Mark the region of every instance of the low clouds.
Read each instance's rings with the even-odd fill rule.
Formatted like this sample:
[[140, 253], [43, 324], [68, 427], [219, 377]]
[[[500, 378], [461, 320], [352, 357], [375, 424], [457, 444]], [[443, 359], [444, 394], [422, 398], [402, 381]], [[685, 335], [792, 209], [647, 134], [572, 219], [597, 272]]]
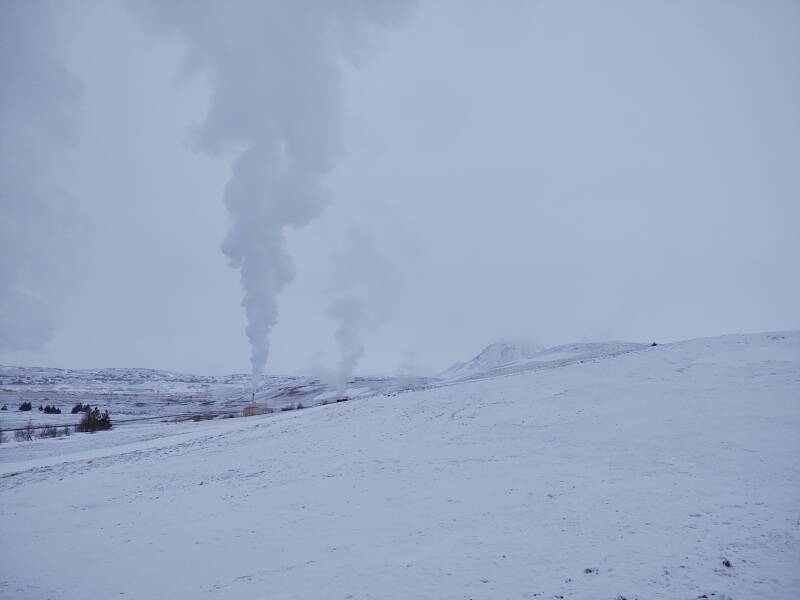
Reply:
[[6, 0], [0, 4], [0, 351], [39, 350], [51, 339], [54, 329], [56, 308], [69, 288], [70, 264], [78, 237], [75, 209], [64, 186], [56, 175], [59, 159], [75, 138], [82, 87], [64, 65], [55, 18], [55, 3]]
[[[704, 4], [604, 2], [595, 4], [510, 2], [501, 10], [492, 3], [445, 0], [409, 7], [390, 2], [209, 2], [49, 3], [4, 1], [2, 8], [0, 271], [0, 362], [81, 366], [133, 365], [206, 372], [241, 371], [264, 364], [270, 373], [308, 373], [308, 357], [315, 356], [341, 381], [363, 373], [435, 372], [499, 339], [530, 339], [546, 345], [612, 337], [635, 341], [664, 341], [734, 332], [800, 327], [800, 254], [796, 223], [800, 220], [799, 5], [795, 2]], [[79, 225], [72, 199], [96, 222], [92, 232]], [[78, 239], [88, 242], [90, 261], [74, 259]], [[248, 322], [242, 309], [238, 275], [242, 278]]]

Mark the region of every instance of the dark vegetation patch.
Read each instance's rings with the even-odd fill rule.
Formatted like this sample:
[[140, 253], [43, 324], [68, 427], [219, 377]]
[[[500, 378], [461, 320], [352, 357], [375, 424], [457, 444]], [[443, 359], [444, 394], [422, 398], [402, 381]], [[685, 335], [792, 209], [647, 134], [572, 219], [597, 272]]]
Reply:
[[43, 427], [38, 430], [38, 437], [42, 439], [49, 438], [54, 438], [59, 436], [59, 432], [58, 428], [52, 425], [48, 425]]
[[84, 415], [80, 422], [76, 427], [76, 431], [93, 433], [97, 431], [108, 430], [112, 428], [112, 422], [107, 410], [101, 413], [98, 407], [90, 408], [84, 412]]
[[15, 433], [15, 441], [32, 441], [34, 435], [35, 429], [30, 420], [24, 427], [16, 430]]

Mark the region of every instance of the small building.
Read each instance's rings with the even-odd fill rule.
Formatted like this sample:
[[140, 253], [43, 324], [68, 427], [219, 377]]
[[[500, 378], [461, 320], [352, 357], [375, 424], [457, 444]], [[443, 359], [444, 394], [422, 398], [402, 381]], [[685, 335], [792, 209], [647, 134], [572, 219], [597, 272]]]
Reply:
[[261, 405], [248, 405], [243, 408], [243, 416], [247, 417], [252, 416], [264, 414], [270, 412], [267, 406]]

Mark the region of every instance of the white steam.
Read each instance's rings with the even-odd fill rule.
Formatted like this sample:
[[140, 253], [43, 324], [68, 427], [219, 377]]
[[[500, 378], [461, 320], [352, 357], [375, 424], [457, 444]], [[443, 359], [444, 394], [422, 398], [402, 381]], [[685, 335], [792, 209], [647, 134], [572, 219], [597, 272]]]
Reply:
[[331, 273], [334, 278], [330, 285], [335, 294], [325, 315], [336, 323], [334, 338], [339, 351], [339, 361], [333, 379], [339, 393], [343, 392], [348, 382], [352, 380], [355, 370], [365, 353], [365, 334], [387, 320], [391, 311], [391, 305], [397, 283], [396, 274], [391, 264], [378, 249], [375, 239], [368, 229], [352, 226], [348, 230], [342, 246], [331, 252], [332, 264]]
[[336, 321], [337, 325], [334, 335], [340, 354], [339, 362], [335, 381], [338, 392], [342, 394], [348, 382], [352, 379], [354, 371], [365, 351], [363, 339], [363, 330], [370, 325], [370, 321], [360, 300], [350, 294], [338, 298], [330, 304], [326, 313], [328, 317]]
[[270, 333], [278, 318], [276, 297], [294, 277], [284, 238], [286, 227], [302, 227], [319, 214], [325, 201], [324, 179], [340, 153], [341, 71], [343, 60], [357, 61], [375, 25], [390, 26], [405, 14], [405, 2], [390, 0], [305, 1], [229, 0], [130, 1], [131, 11], [162, 31], [177, 34], [186, 45], [186, 67], [207, 73], [213, 86], [209, 112], [198, 134], [199, 147], [213, 154], [230, 148], [238, 152], [224, 196], [230, 217], [230, 228], [222, 248], [240, 274], [244, 297], [254, 387], [263, 373], [270, 349]]
[[0, 351], [38, 350], [51, 339], [53, 331], [53, 306], [60, 301], [67, 282], [64, 267], [75, 244], [73, 207], [65, 205], [70, 201], [54, 173], [59, 155], [72, 140], [81, 91], [80, 84], [66, 69], [61, 58], [54, 12], [55, 4], [47, 1], [3, 0], [0, 4]]

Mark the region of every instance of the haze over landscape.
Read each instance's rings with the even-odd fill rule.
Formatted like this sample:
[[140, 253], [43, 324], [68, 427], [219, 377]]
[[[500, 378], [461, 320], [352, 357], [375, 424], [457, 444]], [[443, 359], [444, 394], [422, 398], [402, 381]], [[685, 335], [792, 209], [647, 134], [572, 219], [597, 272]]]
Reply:
[[[330, 306], [349, 294], [364, 306], [362, 373], [392, 374], [405, 369], [434, 373], [500, 339], [550, 345], [585, 340], [667, 341], [734, 332], [797, 328], [800, 299], [797, 196], [799, 147], [797, 4], [745, 2], [732, 5], [606, 2], [599, 6], [511, 2], [495, 8], [479, 3], [366, 3], [370, 10], [351, 12], [366, 30], [326, 46], [337, 62], [298, 79], [286, 118], [307, 121], [304, 111], [314, 110], [314, 142], [330, 145], [316, 219], [286, 232], [286, 248], [296, 276], [279, 294], [270, 361], [273, 373], [306, 373], [313, 367], [338, 368], [339, 354]], [[48, 157], [34, 178], [58, 192], [43, 204], [11, 202], [19, 177], [3, 172], [3, 324], [0, 363], [78, 367], [140, 366], [213, 375], [250, 370], [239, 276], [219, 249], [230, 228], [223, 196], [239, 147], [235, 122], [224, 121], [221, 110], [247, 116], [236, 103], [257, 97], [283, 76], [262, 55], [276, 56], [277, 37], [267, 35], [235, 56], [253, 90], [226, 85], [234, 99], [219, 98], [212, 50], [195, 55], [185, 39], [187, 27], [202, 28], [192, 3], [100, 3], [4, 3], [36, 32], [23, 37], [25, 24], [4, 17], [4, 54], [26, 69], [4, 68], [3, 120], [19, 130], [28, 121], [47, 128], [28, 143]], [[247, 5], [224, 18], [231, 40], [253, 33], [238, 22]], [[21, 322], [38, 332], [23, 339], [6, 329]], [[18, 144], [3, 153], [4, 170], [22, 156]], [[37, 305], [12, 300], [17, 289], [33, 295]], [[332, 81], [300, 91], [319, 72]], [[258, 3], [266, 16], [273, 3]]]
[[678, 600], [800, 597], [800, 4], [790, 1], [633, 2], [326, 0], [0, 0], [0, 599], [154, 598], [404, 598]]

